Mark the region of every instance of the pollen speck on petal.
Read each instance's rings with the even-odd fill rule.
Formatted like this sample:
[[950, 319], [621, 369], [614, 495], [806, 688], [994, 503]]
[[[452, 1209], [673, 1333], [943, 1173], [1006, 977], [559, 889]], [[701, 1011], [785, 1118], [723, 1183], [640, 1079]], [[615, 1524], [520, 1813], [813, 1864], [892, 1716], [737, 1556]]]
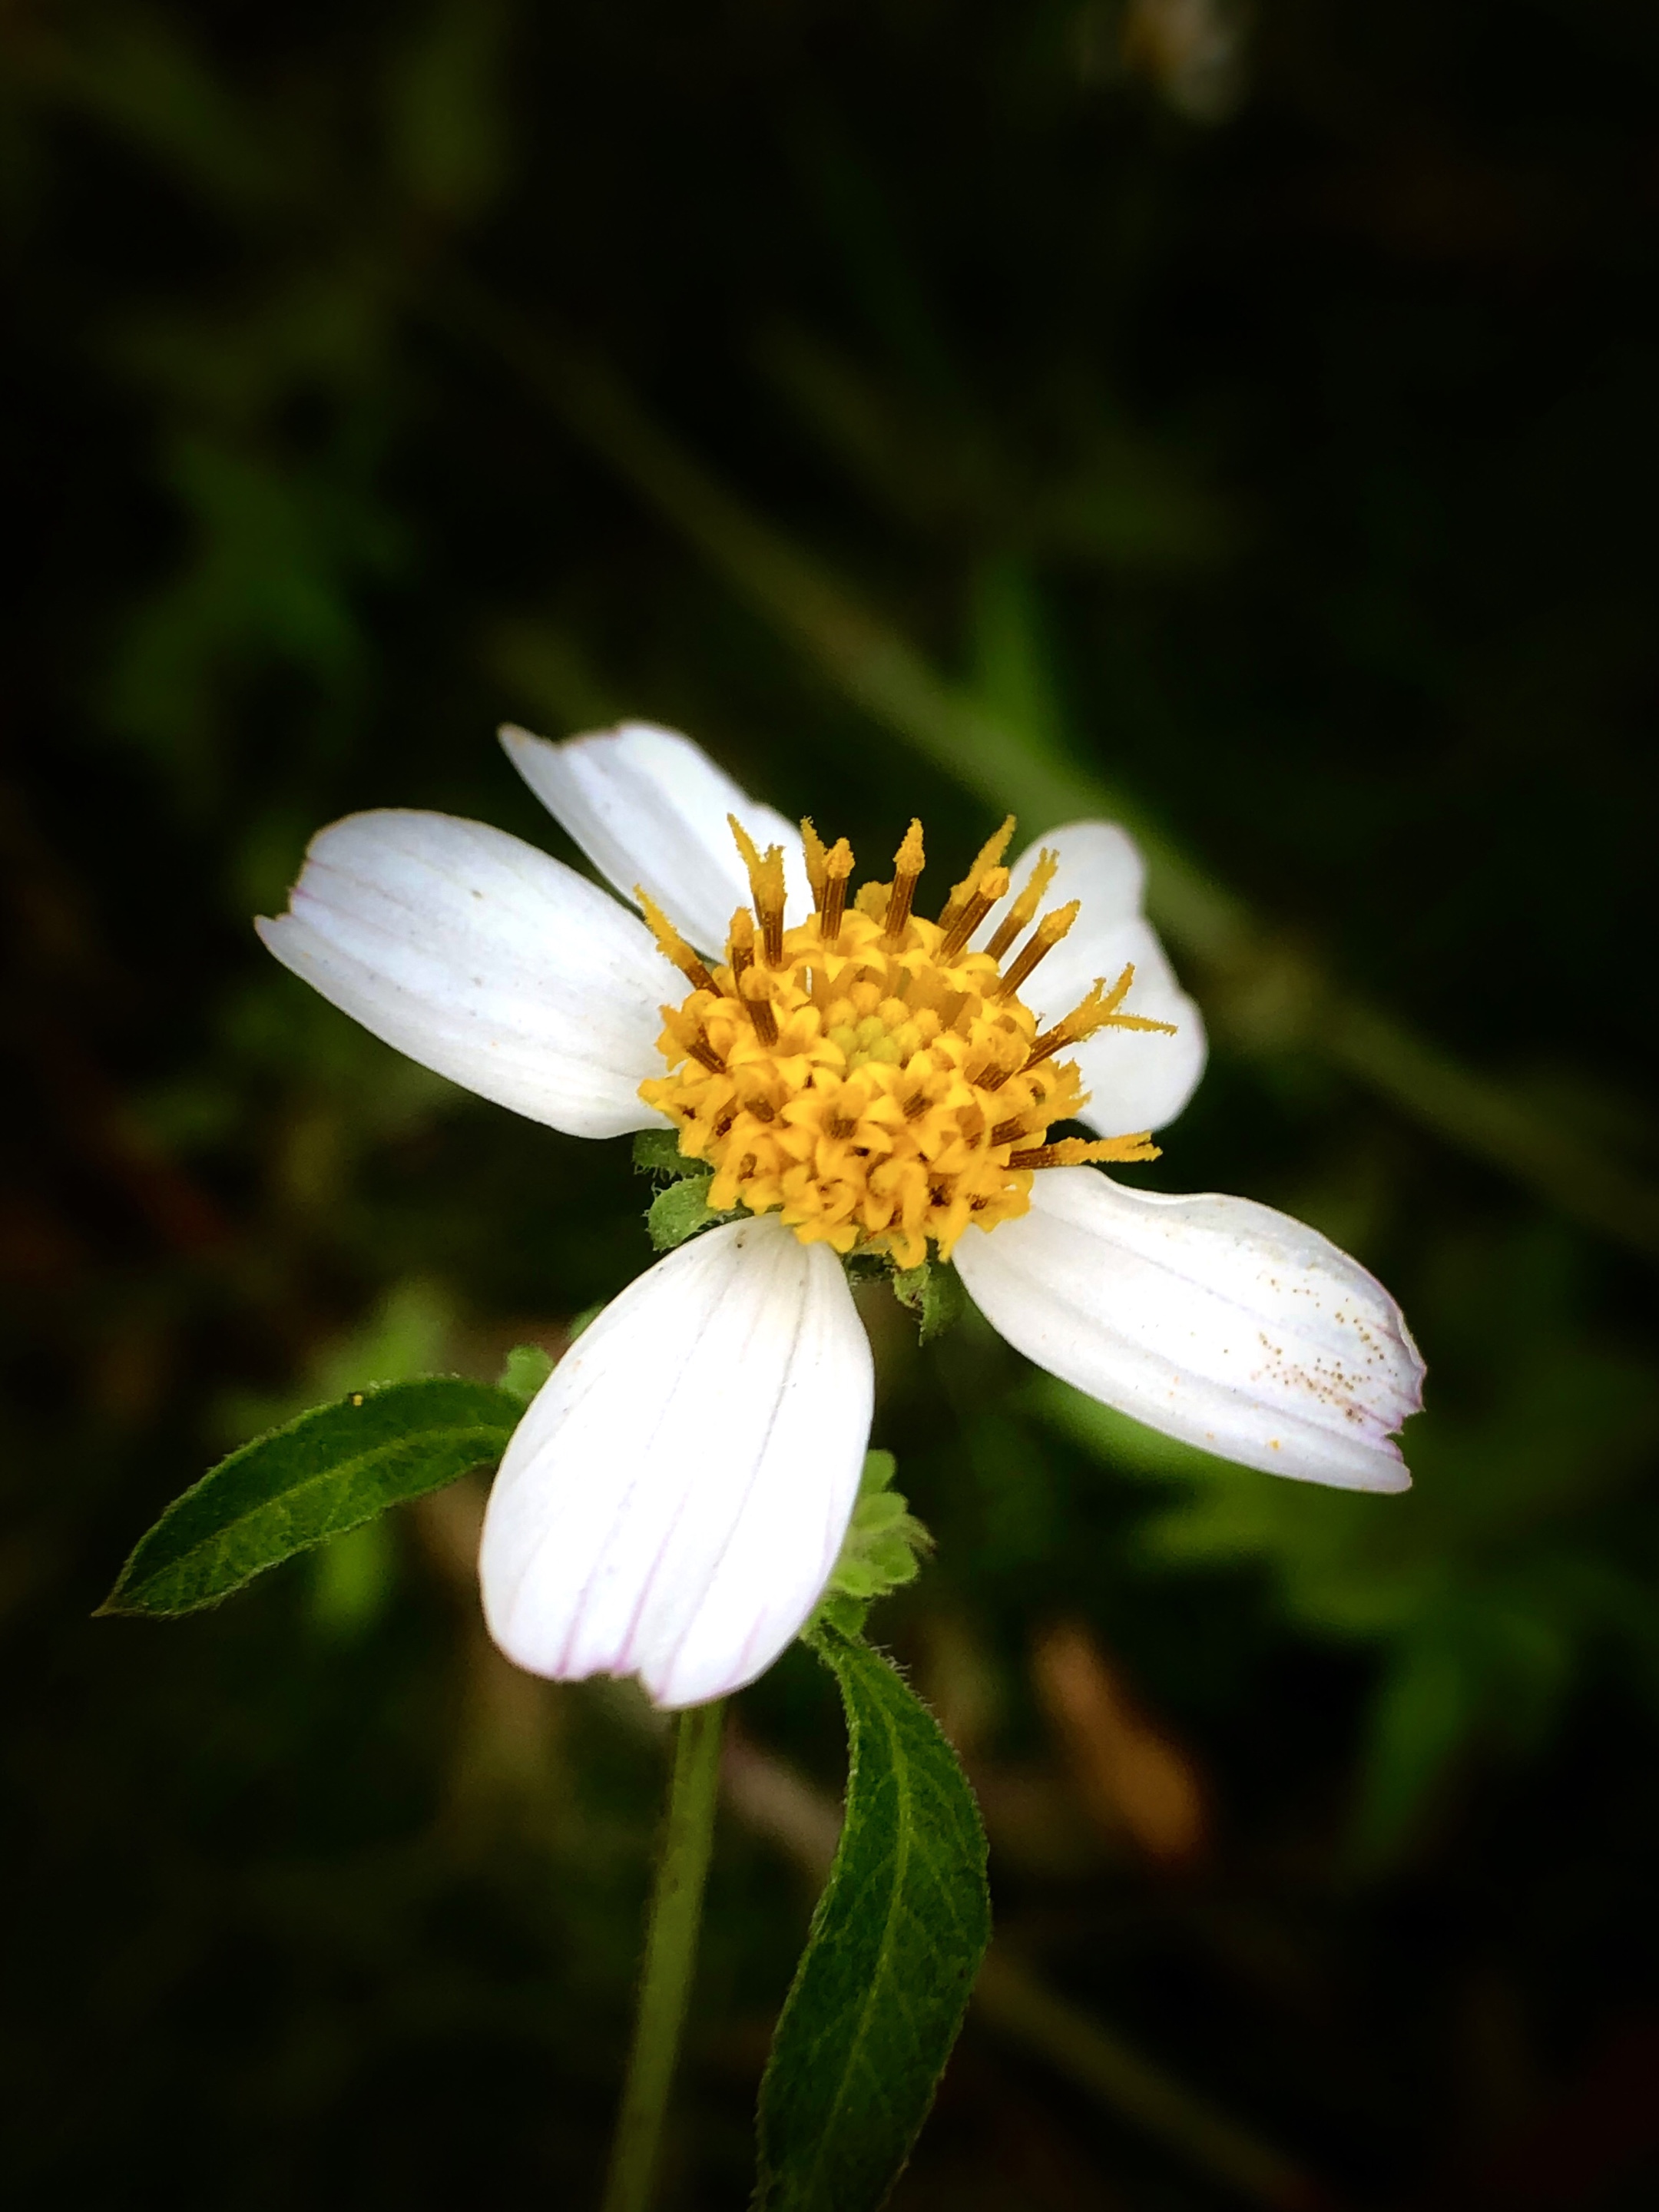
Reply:
[[1127, 1190], [1089, 1167], [1056, 1167], [1036, 1178], [1030, 1212], [984, 1237], [969, 1234], [957, 1249], [957, 1265], [975, 1304], [1012, 1344], [1052, 1374], [1158, 1430], [1250, 1467], [1346, 1488], [1397, 1492], [1410, 1484], [1394, 1434], [1420, 1406], [1424, 1366], [1395, 1301], [1364, 1268], [1315, 1231], [1250, 1200], [1214, 1195], [1179, 1197]]

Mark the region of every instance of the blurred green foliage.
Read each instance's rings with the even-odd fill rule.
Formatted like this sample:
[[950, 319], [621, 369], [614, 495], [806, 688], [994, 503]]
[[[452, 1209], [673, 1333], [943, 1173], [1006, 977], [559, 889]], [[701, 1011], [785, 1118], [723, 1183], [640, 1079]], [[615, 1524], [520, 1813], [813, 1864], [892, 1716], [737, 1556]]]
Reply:
[[[489, 742], [506, 715], [556, 735], [629, 711], [689, 728], [751, 787], [878, 852], [920, 811], [944, 881], [1007, 803], [1031, 831], [1109, 790], [1150, 837], [1154, 902], [1216, 1038], [1209, 1076], [1146, 1182], [1243, 1191], [1317, 1222], [1399, 1291], [1431, 1367], [1407, 1499], [1333, 1496], [1194, 1460], [1038, 1382], [972, 1317], [927, 1346], [882, 1287], [862, 1291], [884, 1379], [876, 1436], [939, 1550], [878, 1618], [969, 1760], [987, 1810], [1000, 1929], [1050, 1996], [969, 2027], [899, 2204], [1176, 2207], [1285, 2200], [1285, 2161], [1224, 2148], [1203, 2100], [1352, 2203], [1645, 2204], [1659, 2172], [1652, 1858], [1658, 1840], [1651, 836], [1655, 795], [1655, 21], [1631, 0], [1043, 0], [1033, 8], [438, 4], [283, 10], [61, 2], [11, 9], [0, 27], [0, 222], [14, 312], [0, 447], [24, 576], [8, 605], [0, 810], [8, 1082], [0, 1090], [0, 1276], [7, 1322], [0, 1620], [13, 1678], [2, 1777], [13, 1920], [3, 2035], [10, 2197], [213, 2204], [445, 2204], [488, 2188], [582, 2203], [598, 2174], [623, 2043], [663, 1737], [627, 1688], [546, 1689], [494, 1660], [470, 1587], [477, 1492], [445, 1492], [177, 1628], [88, 1620], [136, 1534], [214, 1458], [300, 1404], [434, 1368], [495, 1380], [514, 1345], [548, 1349], [648, 1262], [647, 1188], [622, 1146], [578, 1146], [474, 1103], [388, 1054], [264, 959], [246, 921], [281, 903], [311, 830], [352, 807], [414, 804], [477, 815], [568, 853]], [[834, 1698], [798, 1654], [742, 1703], [758, 1784], [727, 1807], [669, 2197], [680, 2207], [742, 2201], [755, 2083], [806, 1921], [808, 1832], [840, 1784]], [[1158, 1858], [1148, 1794], [1179, 1788], [1203, 1814], [1180, 1865]], [[1045, 1660], [1056, 1623], [1081, 1632], [1090, 1669]]]

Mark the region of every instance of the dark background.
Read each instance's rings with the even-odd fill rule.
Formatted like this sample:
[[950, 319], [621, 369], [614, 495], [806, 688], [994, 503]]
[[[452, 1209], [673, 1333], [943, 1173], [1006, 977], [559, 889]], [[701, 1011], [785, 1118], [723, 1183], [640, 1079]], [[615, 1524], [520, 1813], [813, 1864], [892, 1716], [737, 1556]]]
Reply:
[[[477, 1625], [466, 1489], [283, 1571], [219, 1613], [169, 1627], [88, 1619], [141, 1528], [218, 1453], [295, 1406], [384, 1376], [496, 1364], [621, 1286], [648, 1256], [626, 1149], [558, 1139], [401, 1064], [261, 955], [247, 917], [279, 908], [311, 830], [354, 806], [416, 804], [477, 815], [565, 850], [493, 745], [504, 714], [556, 736], [630, 712], [688, 728], [752, 788], [884, 858], [914, 808], [947, 881], [1007, 804], [1031, 831], [1106, 803], [1152, 836], [1154, 910], [1213, 1028], [1211, 1072], [1148, 1181], [1243, 1192], [1316, 1221], [1397, 1291], [1431, 1367], [1407, 1499], [1352, 1498], [1218, 1468], [1084, 1413], [972, 1325], [923, 1353], [891, 1303], [869, 1312], [884, 1373], [877, 1429], [939, 1552], [877, 1622], [950, 1725], [983, 1791], [1006, 1953], [1063, 2002], [1042, 2034], [987, 1996], [896, 2203], [903, 2207], [1638, 2206], [1659, 2191], [1654, 1855], [1659, 1835], [1653, 927], [1659, 18], [1638, 0], [1097, 0], [946, 7], [941, 1], [83, 6], [21, 3], [1, 18], [0, 185], [12, 319], [0, 413], [13, 576], [0, 663], [4, 1425], [4, 2163], [10, 2201], [245, 2208], [592, 2202], [617, 2075], [664, 1738], [630, 1689], [538, 1686], [496, 1662]], [[744, 1700], [665, 2203], [740, 2205], [755, 2081], [803, 1930], [841, 1744], [830, 1693], [799, 1652]]]

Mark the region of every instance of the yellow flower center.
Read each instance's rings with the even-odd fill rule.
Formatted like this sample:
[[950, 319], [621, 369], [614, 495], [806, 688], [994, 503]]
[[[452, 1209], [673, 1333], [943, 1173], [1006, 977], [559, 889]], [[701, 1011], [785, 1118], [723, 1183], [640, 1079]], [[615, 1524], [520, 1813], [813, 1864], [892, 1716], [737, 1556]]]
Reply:
[[1075, 1115], [1087, 1099], [1075, 1064], [1058, 1055], [1106, 1026], [1168, 1030], [1170, 1026], [1119, 1012], [1134, 975], [1127, 967], [1109, 990], [1101, 978], [1080, 1006], [1044, 1032], [1019, 994], [1028, 976], [1076, 919], [1076, 902], [1032, 921], [1056, 864], [1046, 853], [984, 950], [969, 950], [972, 936], [1011, 886], [1000, 858], [1013, 831], [1012, 817], [987, 844], [935, 922], [911, 911], [924, 860], [921, 825], [914, 822], [896, 856], [891, 884], [867, 884], [848, 905], [853, 855], [845, 840], [826, 850], [809, 821], [801, 825], [815, 912], [800, 926], [785, 927], [782, 848], [759, 853], [735, 820], [732, 825], [750, 873], [754, 905], [734, 915], [723, 963], [709, 969], [644, 893], [635, 891], [660, 947], [692, 986], [679, 1007], [664, 1007], [660, 1044], [670, 1073], [642, 1083], [640, 1095], [674, 1122], [682, 1154], [711, 1165], [710, 1206], [775, 1212], [804, 1241], [888, 1253], [901, 1267], [918, 1266], [932, 1243], [945, 1259], [970, 1222], [988, 1230], [1028, 1210], [1033, 1171], [1060, 1164], [1157, 1158], [1146, 1132], [1096, 1141], [1047, 1139], [1049, 1126]]

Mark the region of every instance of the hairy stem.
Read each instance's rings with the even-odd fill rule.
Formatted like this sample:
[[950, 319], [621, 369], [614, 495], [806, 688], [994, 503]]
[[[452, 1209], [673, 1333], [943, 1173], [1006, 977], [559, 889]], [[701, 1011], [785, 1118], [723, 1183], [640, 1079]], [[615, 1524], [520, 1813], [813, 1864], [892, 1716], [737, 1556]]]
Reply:
[[696, 1960], [702, 1898], [711, 1847], [726, 1703], [723, 1699], [687, 1710], [679, 1717], [669, 1800], [652, 1899], [635, 2025], [601, 2212], [647, 2212]]

